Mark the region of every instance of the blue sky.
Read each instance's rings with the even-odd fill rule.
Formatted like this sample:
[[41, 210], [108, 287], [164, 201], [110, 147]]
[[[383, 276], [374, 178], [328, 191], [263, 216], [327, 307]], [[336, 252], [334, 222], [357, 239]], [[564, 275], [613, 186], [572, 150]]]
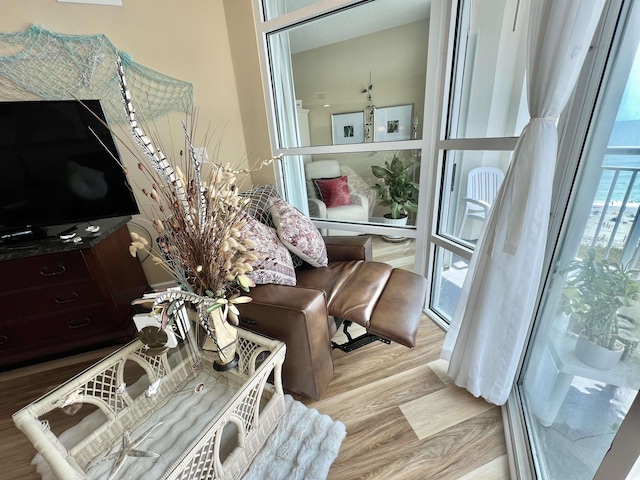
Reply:
[[636, 52], [635, 58], [631, 69], [627, 84], [619, 109], [617, 117], [617, 121], [634, 120], [640, 120], [640, 47]]

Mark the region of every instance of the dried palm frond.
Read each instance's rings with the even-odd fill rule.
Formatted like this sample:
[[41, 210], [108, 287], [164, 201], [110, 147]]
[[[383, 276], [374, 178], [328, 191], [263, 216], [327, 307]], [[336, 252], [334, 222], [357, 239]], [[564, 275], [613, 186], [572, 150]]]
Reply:
[[[153, 139], [145, 130], [136, 117], [133, 100], [127, 86], [124, 69], [118, 60], [118, 69], [124, 106], [133, 138], [148, 161], [139, 161], [138, 166], [149, 182], [150, 187], [142, 189], [143, 194], [152, 200], [151, 212], [146, 212], [159, 236], [161, 256], [155, 255], [150, 247], [137, 236], [132, 238], [130, 252], [134, 255], [141, 250], [148, 252], [157, 264], [162, 266], [183, 286], [195, 294], [216, 300], [209, 309], [222, 308], [223, 316], [233, 322], [237, 322], [236, 304], [248, 301], [248, 297], [242, 297], [237, 294], [242, 290], [247, 291], [254, 283], [245, 275], [253, 270], [252, 263], [261, 258], [254, 251], [255, 243], [242, 233], [248, 218], [245, 209], [248, 199], [240, 196], [237, 185], [238, 175], [250, 173], [255, 170], [246, 169], [236, 170], [229, 165], [213, 162], [201, 164], [192, 142], [192, 135], [183, 121], [182, 125], [188, 158], [183, 158], [184, 153], [180, 150], [180, 159], [172, 162], [164, 153], [159, 139]], [[261, 162], [258, 168], [271, 163], [275, 158]], [[192, 117], [192, 126], [196, 123]]]

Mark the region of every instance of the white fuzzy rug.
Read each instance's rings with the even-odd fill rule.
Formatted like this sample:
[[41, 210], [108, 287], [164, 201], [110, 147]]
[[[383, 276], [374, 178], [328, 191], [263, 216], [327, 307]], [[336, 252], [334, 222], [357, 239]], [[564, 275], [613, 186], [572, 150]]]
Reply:
[[337, 456], [341, 444], [346, 435], [346, 429], [343, 423], [336, 421], [314, 409], [310, 409], [287, 394], [285, 400], [287, 409], [273, 434], [268, 438], [266, 444], [254, 460], [242, 480], [322, 480], [326, 479], [330, 467]]

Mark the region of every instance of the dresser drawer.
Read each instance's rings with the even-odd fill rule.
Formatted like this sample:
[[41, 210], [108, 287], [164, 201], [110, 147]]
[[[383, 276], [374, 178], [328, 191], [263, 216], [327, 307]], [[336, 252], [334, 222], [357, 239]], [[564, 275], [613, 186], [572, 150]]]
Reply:
[[86, 265], [81, 251], [74, 251], [2, 262], [2, 273], [0, 277], [0, 292], [7, 292], [36, 287], [53, 285], [64, 282], [68, 282], [91, 277]]
[[0, 305], [4, 305], [0, 317], [0, 324], [8, 320], [18, 320], [33, 316], [45, 314], [54, 314], [104, 303], [97, 287], [91, 279], [86, 279], [81, 281], [56, 285], [46, 288], [35, 289], [0, 295]]
[[0, 353], [42, 344], [55, 344], [55, 342], [63, 342], [69, 338], [91, 335], [99, 331], [110, 330], [114, 328], [107, 311], [101, 305], [89, 308], [76, 310], [71, 312], [29, 319], [25, 322], [6, 323], [0, 326]]
[[[0, 253], [0, 296], [0, 371], [94, 347], [129, 340], [136, 330], [131, 318], [133, 311], [130, 301], [140, 297], [148, 286], [139, 260], [130, 256], [128, 250], [131, 239], [126, 223], [130, 218], [124, 218], [100, 221], [102, 233], [82, 246], [60, 245], [60, 249], [48, 241], [37, 247], [38, 256], [20, 256], [15, 250]], [[23, 252], [28, 255], [32, 250]]]

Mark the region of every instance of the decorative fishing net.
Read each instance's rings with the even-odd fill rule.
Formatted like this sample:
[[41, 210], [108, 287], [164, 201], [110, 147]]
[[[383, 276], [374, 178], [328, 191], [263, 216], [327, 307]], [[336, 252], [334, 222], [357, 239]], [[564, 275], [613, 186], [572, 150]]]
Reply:
[[25, 100], [100, 99], [108, 119], [112, 123], [126, 120], [122, 104], [115, 57], [119, 54], [127, 76], [128, 85], [134, 97], [140, 100], [138, 106], [140, 118], [150, 119], [172, 111], [183, 111], [191, 114], [193, 106], [193, 86], [189, 83], [171, 77], [134, 62], [128, 54], [118, 50], [105, 35], [72, 35], [50, 32], [34, 24], [24, 32], [12, 33], [0, 33], [0, 99]]

